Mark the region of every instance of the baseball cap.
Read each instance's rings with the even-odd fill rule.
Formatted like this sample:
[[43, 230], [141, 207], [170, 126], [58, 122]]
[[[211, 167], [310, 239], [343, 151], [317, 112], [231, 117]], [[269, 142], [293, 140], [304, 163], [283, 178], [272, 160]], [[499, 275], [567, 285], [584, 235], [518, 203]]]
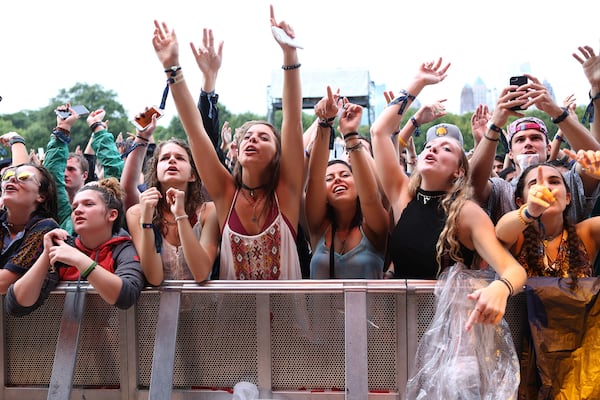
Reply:
[[428, 129], [426, 135], [426, 143], [437, 138], [446, 136], [451, 137], [455, 139], [460, 143], [461, 147], [464, 146], [463, 142], [463, 138], [462, 134], [460, 130], [456, 125], [443, 123], [432, 126]]
[[512, 137], [518, 132], [529, 129], [534, 129], [539, 131], [543, 133], [548, 141], [548, 132], [547, 128], [545, 124], [541, 119], [534, 117], [524, 117], [518, 119], [514, 121], [509, 125], [507, 130], [506, 137], [508, 143], [508, 147], [511, 148]]

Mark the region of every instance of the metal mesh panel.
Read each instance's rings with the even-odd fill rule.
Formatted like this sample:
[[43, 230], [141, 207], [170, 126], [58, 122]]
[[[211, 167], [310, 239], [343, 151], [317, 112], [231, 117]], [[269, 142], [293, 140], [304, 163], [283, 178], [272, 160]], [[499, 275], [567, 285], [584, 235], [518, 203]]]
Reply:
[[[232, 387], [239, 381], [258, 382], [258, 359], [255, 294], [196, 294], [190, 295], [183, 293], [181, 301], [173, 382], [174, 388], [215, 388]], [[156, 298], [148, 302], [146, 297], [138, 303], [137, 316], [139, 371], [139, 386], [148, 387], [150, 383], [155, 330], [158, 311], [158, 293]], [[151, 324], [147, 318], [151, 314]]]
[[150, 384], [152, 360], [153, 358], [154, 342], [159, 305], [159, 292], [142, 292], [140, 297], [136, 305], [136, 329], [137, 347], [138, 385], [147, 389]]
[[272, 375], [272, 390], [335, 389], [343, 389], [345, 385], [344, 310], [344, 295], [339, 294], [316, 294], [306, 295], [302, 294], [272, 295], [271, 300], [272, 321], [271, 326]]
[[25, 317], [12, 317], [5, 314], [5, 318], [6, 380], [7, 386], [36, 386], [47, 387], [50, 380], [64, 301], [64, 294], [51, 295], [43, 305], [32, 313]]
[[80, 335], [79, 347], [73, 383], [74, 387], [81, 386], [92, 387], [97, 386], [105, 388], [119, 387], [120, 381], [119, 329], [119, 309], [105, 302], [98, 294], [87, 294], [85, 311], [83, 317], [83, 323]]
[[[507, 305], [504, 317], [509, 327], [518, 356], [520, 356], [523, 335], [527, 330], [527, 313], [524, 293], [520, 293], [508, 299]], [[419, 343], [422, 337], [429, 327], [430, 323], [433, 318], [435, 311], [435, 296], [432, 292], [426, 293], [417, 293], [417, 320], [418, 324], [417, 331], [417, 339]], [[423, 360], [419, 359], [415, 359], [415, 363], [418, 368], [422, 365]]]
[[385, 390], [398, 391], [396, 380], [397, 374], [397, 346], [398, 338], [397, 307], [396, 294], [388, 293], [378, 293], [367, 295], [368, 359], [368, 377], [369, 390]]

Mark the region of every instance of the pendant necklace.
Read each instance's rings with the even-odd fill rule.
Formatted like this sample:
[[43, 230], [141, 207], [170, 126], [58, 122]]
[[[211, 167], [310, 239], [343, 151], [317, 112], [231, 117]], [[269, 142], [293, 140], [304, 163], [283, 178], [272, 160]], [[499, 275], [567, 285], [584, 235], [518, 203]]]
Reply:
[[248, 189], [250, 196], [249, 198], [247, 194], [246, 193], [245, 188], [241, 190], [243, 196], [246, 200], [248, 204], [250, 204], [253, 208], [253, 212], [251, 220], [253, 223], [257, 223], [264, 210], [264, 207], [263, 209], [257, 216], [256, 211], [256, 210], [259, 203], [261, 203], [264, 197], [265, 196], [256, 198], [256, 193], [253, 191], [259, 188], [249, 189]]
[[542, 239], [543, 254], [543, 258], [544, 270], [547, 271], [556, 272], [560, 266], [556, 263], [560, 263], [562, 254], [566, 249], [566, 245], [567, 233], [566, 229], [563, 229], [560, 241], [558, 247], [557, 253], [554, 259], [551, 259], [548, 254], [548, 244], [556, 237], [551, 237], [547, 239]]

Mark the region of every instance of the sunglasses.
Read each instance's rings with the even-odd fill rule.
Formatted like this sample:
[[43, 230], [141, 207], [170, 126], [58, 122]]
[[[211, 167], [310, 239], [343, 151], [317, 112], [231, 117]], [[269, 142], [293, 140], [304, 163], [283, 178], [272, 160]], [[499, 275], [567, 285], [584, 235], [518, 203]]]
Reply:
[[31, 180], [35, 182], [39, 187], [41, 184], [35, 173], [31, 171], [23, 170], [19, 171], [18, 169], [14, 168], [13, 169], [9, 169], [5, 171], [2, 175], [2, 183], [7, 182], [13, 178], [15, 178], [18, 183], [24, 183]]

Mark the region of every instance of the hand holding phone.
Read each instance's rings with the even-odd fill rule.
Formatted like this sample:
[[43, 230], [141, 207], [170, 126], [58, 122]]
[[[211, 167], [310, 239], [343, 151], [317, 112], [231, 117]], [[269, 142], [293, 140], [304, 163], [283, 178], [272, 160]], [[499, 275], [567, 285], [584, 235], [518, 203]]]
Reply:
[[[528, 83], [528, 79], [526, 76], [522, 75], [520, 76], [516, 76], [510, 77], [509, 83], [512, 87], [512, 85], [516, 86], [520, 86], [524, 85]], [[511, 110], [515, 111], [519, 111], [526, 110], [520, 106], [522, 105], [518, 105], [511, 108]]]
[[157, 120], [162, 117], [164, 113], [163, 110], [155, 106], [151, 106], [144, 111], [137, 115], [132, 122], [136, 128], [140, 131], [144, 130], [152, 123], [152, 118], [155, 114]]
[[[77, 106], [72, 106], [71, 108], [80, 118], [83, 117], [87, 116], [89, 114], [89, 110], [83, 105], [75, 105]], [[71, 111], [67, 109], [68, 110], [63, 110], [55, 109], [55, 113], [62, 119], [66, 119], [70, 116], [72, 115]]]
[[[76, 248], [75, 239], [75, 238], [71, 236], [67, 236], [67, 237], [64, 241], [65, 244], [67, 244], [72, 247]], [[69, 266], [59, 261], [54, 264], [54, 266], [57, 268], [62, 268], [67, 267]]]
[[274, 36], [278, 41], [278, 42], [291, 46], [291, 47], [303, 49], [302, 45], [300, 45], [296, 39], [291, 37], [281, 28], [277, 26], [273, 25], [271, 28]]

